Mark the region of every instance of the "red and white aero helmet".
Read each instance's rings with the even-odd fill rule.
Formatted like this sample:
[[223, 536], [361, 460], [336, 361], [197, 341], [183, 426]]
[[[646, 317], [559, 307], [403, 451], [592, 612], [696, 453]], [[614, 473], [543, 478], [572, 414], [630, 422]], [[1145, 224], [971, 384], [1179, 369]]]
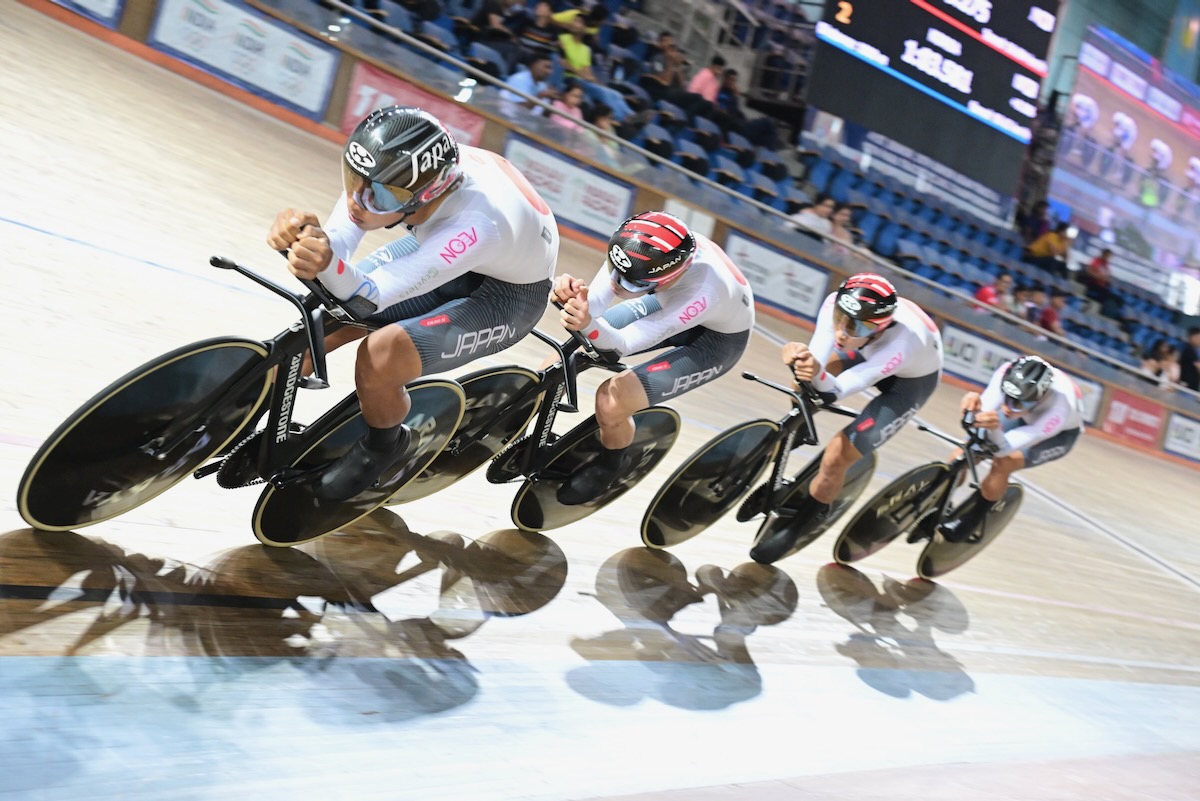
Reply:
[[898, 295], [890, 281], [880, 275], [869, 273], [861, 273], [849, 277], [839, 285], [835, 300], [836, 308], [852, 320], [866, 323], [877, 330], [891, 322], [898, 304]]
[[634, 215], [622, 223], [610, 239], [607, 254], [614, 280], [625, 289], [633, 292], [652, 291], [661, 284], [682, 274], [692, 263], [696, 249], [696, 239], [682, 220], [666, 212], [651, 211]]

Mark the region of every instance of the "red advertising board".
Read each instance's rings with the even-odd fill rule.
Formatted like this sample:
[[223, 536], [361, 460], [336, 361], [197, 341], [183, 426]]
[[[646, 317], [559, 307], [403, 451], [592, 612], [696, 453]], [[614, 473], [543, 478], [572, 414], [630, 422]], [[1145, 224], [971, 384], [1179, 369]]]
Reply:
[[1103, 431], [1133, 444], [1155, 448], [1159, 446], [1160, 436], [1165, 418], [1164, 408], [1158, 404], [1120, 389], [1113, 388], [1109, 404], [1103, 424]]
[[364, 63], [360, 62], [355, 65], [340, 126], [343, 133], [349, 134], [364, 117], [373, 110], [392, 104], [417, 106], [431, 112], [445, 124], [460, 143], [475, 146], [480, 143], [486, 120], [462, 106], [442, 98], [394, 76]]

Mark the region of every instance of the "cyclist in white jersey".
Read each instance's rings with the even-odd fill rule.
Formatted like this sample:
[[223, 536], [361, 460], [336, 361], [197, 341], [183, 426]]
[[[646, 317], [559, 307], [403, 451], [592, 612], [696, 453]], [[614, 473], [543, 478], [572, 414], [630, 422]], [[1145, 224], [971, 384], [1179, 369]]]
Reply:
[[821, 305], [810, 344], [788, 342], [782, 349], [783, 362], [790, 366], [797, 381], [808, 381], [826, 402], [843, 399], [874, 386], [881, 393], [866, 404], [859, 416], [826, 444], [819, 471], [810, 484], [806, 508], [798, 512], [817, 518], [827, 515], [843, 486], [846, 471], [859, 459], [870, 453], [896, 434], [930, 397], [939, 383], [943, 362], [941, 335], [933, 321], [913, 302], [899, 298], [893, 285], [880, 275], [865, 273], [848, 277]]
[[634, 435], [633, 413], [701, 386], [730, 370], [745, 351], [754, 321], [754, 296], [746, 279], [722, 249], [707, 238], [690, 231], [682, 220], [659, 210], [637, 214], [624, 222], [610, 239], [605, 263], [590, 285], [565, 273], [555, 280], [552, 297], [564, 305], [560, 316], [565, 328], [582, 332], [598, 350], [614, 352], [618, 358], [663, 348], [672, 348], [654, 359], [603, 381], [594, 400], [603, 451], [589, 466], [576, 472], [558, 491], [558, 500], [565, 504], [581, 504], [599, 495], [628, 469], [629, 447]]
[[[507, 348], [527, 335], [544, 312], [560, 240], [554, 216], [544, 200], [508, 161], [489, 151], [457, 145], [448, 130], [433, 116], [417, 108], [392, 106], [371, 113], [352, 133], [342, 154], [344, 193], [323, 227], [315, 214], [288, 209], [278, 215], [267, 238], [272, 248], [288, 250], [289, 270], [300, 278], [318, 279], [335, 297], [367, 309], [371, 321], [384, 325], [371, 332], [347, 326], [326, 338], [329, 349], [366, 336], [358, 351], [354, 380], [369, 434], [323, 472], [313, 491], [321, 498], [349, 499], [371, 486], [382, 472], [402, 460], [411, 434], [402, 424], [411, 406], [405, 385], [423, 374], [446, 371]], [[351, 264], [351, 256], [367, 231], [402, 224], [411, 232]]]
[[954, 543], [968, 538], [995, 503], [1003, 498], [1010, 477], [1015, 471], [1057, 460], [1069, 452], [1082, 432], [1083, 417], [1082, 392], [1070, 377], [1039, 357], [1028, 355], [1002, 365], [995, 371], [983, 393], [967, 392], [961, 402], [962, 411], [974, 413], [973, 425], [986, 431], [992, 462], [988, 475], [981, 480], [979, 488], [938, 527], [941, 534]]

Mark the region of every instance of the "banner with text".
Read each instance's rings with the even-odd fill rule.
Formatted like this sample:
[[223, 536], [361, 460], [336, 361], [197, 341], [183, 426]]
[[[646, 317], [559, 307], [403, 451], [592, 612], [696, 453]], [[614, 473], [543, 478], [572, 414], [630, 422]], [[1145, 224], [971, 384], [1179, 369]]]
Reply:
[[148, 43], [155, 47], [219, 75], [232, 83], [317, 120], [323, 119], [340, 56], [337, 51], [319, 44], [315, 40], [297, 33], [244, 6], [222, 0], [161, 0]]
[[1168, 452], [1189, 459], [1200, 462], [1200, 421], [1175, 413], [1171, 413], [1164, 441], [1164, 449]]
[[1019, 355], [1015, 350], [950, 324], [944, 324], [941, 329], [943, 340], [946, 371], [960, 378], [985, 386], [990, 380], [995, 370], [1005, 362], [1015, 358]]
[[731, 230], [723, 246], [727, 254], [748, 279], [757, 300], [778, 306], [809, 320], [815, 320], [818, 310], [828, 292], [829, 273], [806, 264], [785, 252], [769, 247]]
[[348, 135], [367, 114], [376, 109], [393, 104], [415, 106], [427, 110], [445, 124], [459, 143], [478, 147], [483, 135], [486, 120], [465, 107], [420, 88], [391, 74], [359, 61], [354, 67], [340, 126], [342, 132]]
[[1130, 443], [1146, 447], [1157, 448], [1165, 419], [1165, 410], [1161, 405], [1121, 389], [1113, 388], [1103, 425], [1103, 431]]
[[610, 179], [607, 174], [577, 165], [555, 154], [547, 148], [520, 137], [510, 136], [506, 142], [504, 155], [528, 180], [553, 210], [558, 221], [598, 237], [607, 242], [613, 231], [629, 216], [634, 194], [631, 186]]
[[125, 0], [52, 0], [57, 4], [76, 12], [107, 27], [115, 29], [119, 23]]

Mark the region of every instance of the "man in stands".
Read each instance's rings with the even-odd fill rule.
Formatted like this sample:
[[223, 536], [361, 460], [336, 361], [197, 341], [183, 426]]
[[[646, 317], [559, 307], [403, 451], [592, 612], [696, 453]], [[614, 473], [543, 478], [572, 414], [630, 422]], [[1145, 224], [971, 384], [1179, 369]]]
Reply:
[[565, 328], [582, 332], [598, 350], [613, 352], [621, 357], [667, 348], [661, 355], [604, 381], [596, 392], [595, 407], [600, 430], [601, 454], [562, 485], [556, 498], [567, 505], [587, 503], [607, 490], [630, 466], [630, 447], [636, 430], [632, 414], [664, 399], [677, 397], [727, 373], [744, 354], [754, 321], [754, 301], [751, 287], [726, 253], [708, 238], [689, 230], [683, 221], [663, 211], [639, 213], [625, 221], [611, 237], [604, 264], [590, 285], [566, 273], [555, 279], [552, 298], [562, 304], [561, 319]]
[[1200, 327], [1193, 327], [1188, 330], [1186, 340], [1180, 354], [1180, 373], [1179, 382], [1193, 391], [1200, 392]]
[[1069, 452], [1082, 432], [1083, 411], [1082, 392], [1067, 375], [1039, 357], [1028, 355], [999, 366], [982, 393], [967, 392], [961, 402], [962, 412], [974, 414], [974, 426], [985, 431], [992, 461], [990, 469], [975, 492], [952, 512], [938, 530], [944, 538], [952, 542], [966, 541], [973, 535], [985, 516], [1004, 495], [1011, 475], [1022, 468], [1038, 466], [1063, 457]]
[[815, 330], [810, 343], [789, 342], [782, 349], [782, 360], [789, 366], [797, 382], [808, 382], [828, 402], [844, 399], [873, 387], [880, 391], [850, 424], [827, 442], [818, 474], [812, 479], [805, 508], [797, 516], [825, 517], [842, 489], [846, 472], [857, 460], [877, 449], [898, 432], [932, 395], [939, 382], [943, 364], [941, 334], [926, 313], [912, 301], [899, 298], [891, 282], [879, 275], [865, 273], [851, 276], [826, 298], [818, 313]]
[[[330, 349], [360, 338], [355, 370], [356, 389], [368, 433], [323, 471], [313, 490], [318, 499], [341, 501], [357, 496], [405, 458], [412, 431], [403, 423], [412, 405], [405, 386], [419, 376], [453, 369], [508, 348], [526, 336], [543, 314], [556, 264], [559, 243], [556, 219], [543, 199], [511, 164], [493, 152], [459, 145], [438, 118], [418, 108], [391, 106], [372, 112], [353, 130], [342, 153], [343, 190], [324, 224], [314, 212], [288, 208], [277, 215], [266, 240], [272, 249], [288, 251], [288, 269], [299, 278], [318, 280], [337, 298], [368, 308], [378, 329], [342, 328], [325, 338]], [[406, 232], [357, 262], [350, 259], [368, 231], [392, 229], [402, 223]]]
[[1040, 312], [1038, 324], [1044, 329], [1065, 338], [1067, 334], [1062, 323], [1061, 312], [1066, 306], [1069, 293], [1059, 288], [1052, 288], [1049, 303]]
[[1011, 306], [1011, 299], [1009, 295], [1013, 285], [1013, 279], [1010, 273], [1000, 272], [992, 283], [980, 287], [975, 294], [975, 299], [986, 306], [1008, 311]]

